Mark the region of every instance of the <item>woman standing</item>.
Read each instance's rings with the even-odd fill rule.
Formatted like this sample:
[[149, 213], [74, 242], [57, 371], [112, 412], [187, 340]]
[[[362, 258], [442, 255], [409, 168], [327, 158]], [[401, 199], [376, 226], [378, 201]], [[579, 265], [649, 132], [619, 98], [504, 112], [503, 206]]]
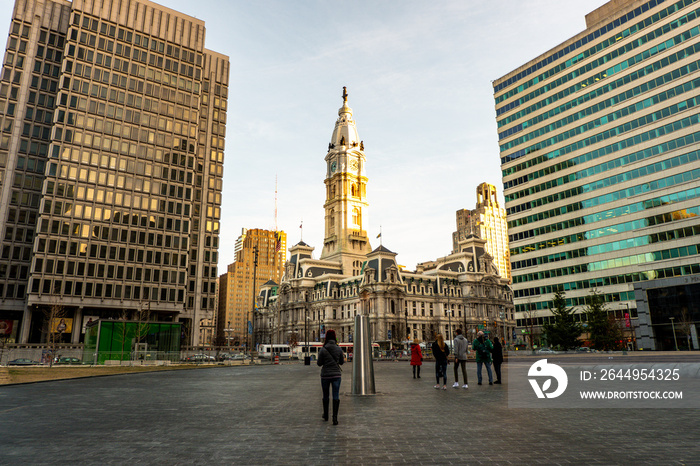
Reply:
[[446, 372], [448, 363], [449, 347], [445, 343], [442, 335], [438, 333], [436, 341], [432, 345], [432, 353], [435, 358], [436, 382], [437, 384], [433, 387], [436, 389], [440, 389], [440, 377], [443, 377], [443, 384], [442, 389], [447, 390]]
[[334, 330], [327, 330], [326, 333], [324, 346], [319, 350], [318, 355], [317, 365], [322, 367], [321, 372], [321, 376], [323, 399], [323, 420], [328, 422], [329, 400], [329, 389], [332, 385], [333, 401], [333, 425], [338, 425], [337, 417], [339, 406], [339, 391], [341, 380], [342, 369], [340, 367], [344, 362], [344, 356], [341, 348], [337, 345], [336, 338], [336, 334]]
[[502, 347], [498, 337], [495, 337], [494, 339], [492, 355], [495, 374], [496, 376], [496, 381], [494, 381], [494, 384], [501, 384], [501, 366], [504, 360], [503, 356]]
[[413, 378], [420, 378], [420, 368], [422, 364], [422, 353], [420, 347], [420, 340], [415, 339], [411, 344], [411, 358], [410, 363], [413, 368]]

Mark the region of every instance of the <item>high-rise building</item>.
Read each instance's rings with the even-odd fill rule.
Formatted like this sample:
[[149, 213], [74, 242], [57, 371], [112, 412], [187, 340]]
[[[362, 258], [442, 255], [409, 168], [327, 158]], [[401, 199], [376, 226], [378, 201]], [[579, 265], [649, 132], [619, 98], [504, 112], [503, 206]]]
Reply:
[[698, 97], [700, 54], [700, 20], [697, 0], [613, 0], [587, 15], [585, 30], [494, 82], [495, 99], [516, 308], [521, 327], [526, 319], [534, 319], [537, 325], [547, 320], [554, 290], [561, 286], [569, 305], [582, 311], [592, 290], [598, 290], [627, 330], [623, 332], [633, 345], [649, 348], [672, 331], [668, 315], [642, 315], [641, 306], [646, 299], [634, 293], [637, 285], [663, 279], [700, 274], [699, 237], [700, 233], [700, 150], [700, 101]]
[[80, 342], [82, 321], [88, 318], [123, 318], [142, 309], [148, 309], [152, 319], [183, 322], [183, 343], [197, 343], [199, 321], [212, 317], [215, 302], [229, 58], [204, 48], [205, 22], [145, 0], [16, 0], [0, 82], [0, 221], [2, 246], [0, 260], [0, 319], [13, 322], [13, 341], [38, 342], [46, 339], [45, 309], [59, 305], [63, 316], [75, 323], [65, 341]]
[[456, 221], [457, 229], [453, 234], [453, 253], [459, 252], [459, 242], [471, 234], [475, 235], [486, 240], [485, 249], [492, 257], [500, 276], [510, 280], [511, 276], [506, 211], [498, 202], [496, 187], [488, 183], [482, 183], [476, 188], [477, 200], [476, 208], [472, 210], [464, 209], [456, 211]]
[[222, 282], [226, 289], [226, 297], [222, 301], [222, 307], [219, 313], [221, 322], [219, 327], [224, 327], [225, 338], [233, 345], [251, 343], [248, 336], [247, 322], [252, 321], [253, 301], [254, 294], [265, 284], [272, 283], [276, 284], [280, 283], [286, 260], [286, 233], [282, 231], [273, 231], [261, 229], [244, 229], [236, 242], [235, 262], [228, 266], [226, 277]]

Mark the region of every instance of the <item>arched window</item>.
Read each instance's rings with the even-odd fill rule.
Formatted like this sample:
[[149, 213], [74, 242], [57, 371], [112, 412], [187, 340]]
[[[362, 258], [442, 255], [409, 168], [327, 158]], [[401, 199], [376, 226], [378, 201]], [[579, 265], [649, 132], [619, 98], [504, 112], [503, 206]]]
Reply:
[[357, 186], [353, 183], [351, 186], [351, 196], [353, 197], [357, 197]]
[[361, 226], [361, 213], [359, 208], [355, 207], [354, 209], [353, 207], [353, 223], [356, 225]]
[[335, 219], [335, 214], [334, 209], [331, 209], [329, 215], [329, 221], [330, 227], [334, 227]]

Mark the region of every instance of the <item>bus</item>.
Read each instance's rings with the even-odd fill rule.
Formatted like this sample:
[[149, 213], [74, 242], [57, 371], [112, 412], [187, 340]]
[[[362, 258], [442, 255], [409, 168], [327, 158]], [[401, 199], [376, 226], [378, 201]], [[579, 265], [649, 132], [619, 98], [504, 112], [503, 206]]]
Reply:
[[[307, 351], [306, 342], [299, 342], [292, 350], [293, 356], [291, 356], [301, 360], [306, 355]], [[308, 355], [312, 357], [315, 361], [317, 358], [318, 352], [323, 345], [323, 342], [308, 342]], [[344, 352], [347, 360], [352, 360], [352, 356], [354, 345], [353, 343], [338, 343], [338, 345]], [[380, 349], [379, 344], [373, 342], [372, 347], [373, 357], [378, 358]]]
[[290, 346], [286, 344], [262, 344], [258, 346], [258, 356], [263, 359], [270, 359], [275, 356], [279, 356], [279, 360], [286, 359], [292, 359], [292, 350]]

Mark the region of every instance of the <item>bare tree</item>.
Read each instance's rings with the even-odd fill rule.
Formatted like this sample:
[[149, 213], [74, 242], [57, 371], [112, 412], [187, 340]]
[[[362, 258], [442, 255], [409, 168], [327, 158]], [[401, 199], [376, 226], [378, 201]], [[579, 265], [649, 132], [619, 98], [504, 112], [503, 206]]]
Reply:
[[527, 333], [530, 344], [530, 349], [534, 350], [535, 323], [536, 319], [535, 312], [529, 299], [526, 304], [526, 308], [524, 312], [525, 316], [525, 326], [527, 330]]
[[[151, 317], [150, 302], [149, 300], [147, 307], [144, 307], [143, 302], [137, 311], [135, 317], [136, 323], [135, 340], [133, 345], [132, 360], [135, 360], [139, 358], [139, 353], [145, 348], [143, 340], [147, 335], [150, 327], [149, 321]], [[140, 355], [141, 359], [143, 359], [143, 354]]]
[[297, 332], [292, 332], [289, 336], [289, 346], [293, 349], [297, 346], [299, 341]]
[[11, 332], [9, 330], [7, 331], [3, 331], [0, 335], [0, 361], [2, 361], [2, 358], [7, 347]]
[[68, 328], [66, 318], [67, 313], [64, 306], [60, 304], [54, 303], [43, 309], [44, 322], [42, 332], [45, 335], [47, 348], [49, 352], [49, 367], [52, 367], [54, 359], [57, 355], [57, 349], [62, 340], [62, 336]]
[[686, 337], [688, 351], [692, 349], [691, 330], [693, 323], [692, 317], [688, 311], [687, 307], [683, 306], [681, 310], [681, 314], [680, 318], [678, 322], [678, 327], [680, 331], [684, 333]]

